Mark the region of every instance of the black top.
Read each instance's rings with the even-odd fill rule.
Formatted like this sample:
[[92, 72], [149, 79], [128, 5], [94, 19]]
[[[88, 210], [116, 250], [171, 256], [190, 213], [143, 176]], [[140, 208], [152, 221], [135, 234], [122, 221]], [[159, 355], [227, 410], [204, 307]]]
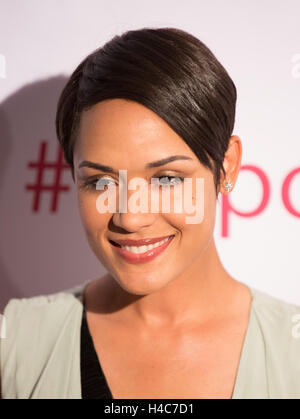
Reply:
[[100, 364], [89, 330], [86, 318], [86, 310], [83, 304], [83, 311], [81, 327], [81, 342], [80, 359], [81, 377], [82, 399], [114, 399], [108, 385]]

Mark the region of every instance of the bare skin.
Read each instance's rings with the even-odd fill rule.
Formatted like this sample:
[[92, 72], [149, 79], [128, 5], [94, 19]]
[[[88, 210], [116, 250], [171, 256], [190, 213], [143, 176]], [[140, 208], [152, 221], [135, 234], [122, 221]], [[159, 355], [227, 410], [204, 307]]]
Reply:
[[[222, 310], [216, 310], [214, 315], [202, 322], [200, 318], [190, 319], [175, 325], [169, 323], [153, 326], [146, 324], [137, 316], [126, 312], [126, 308], [120, 306], [114, 311], [110, 312], [105, 303], [111, 296], [111, 279], [108, 275], [89, 283], [85, 290], [84, 297], [87, 310], [87, 322], [102, 369], [114, 399], [165, 398], [183, 399], [188, 398], [209, 398], [228, 399], [232, 397], [244, 340], [248, 325], [251, 305], [251, 298], [247, 287], [230, 277], [222, 280], [227, 283], [222, 294]], [[216, 302], [210, 301], [217, 306], [221, 303], [218, 297]], [[223, 305], [228, 304], [227, 309]]]
[[[74, 151], [75, 176], [80, 214], [90, 247], [107, 271], [106, 275], [89, 283], [84, 292], [88, 324], [101, 365], [114, 398], [232, 398], [245, 336], [248, 328], [252, 297], [248, 287], [232, 277], [222, 265], [214, 240], [216, 197], [213, 176], [210, 170], [203, 166], [190, 148], [159, 116], [138, 103], [121, 99], [102, 101], [85, 112], [81, 116], [80, 128]], [[100, 191], [84, 188], [85, 181], [96, 176], [109, 178], [117, 182], [116, 174], [89, 167], [78, 167], [82, 161], [91, 161], [111, 166], [116, 170], [127, 169], [129, 179], [138, 176], [148, 180], [152, 177], [166, 176], [203, 177], [205, 182], [205, 218], [200, 224], [186, 225], [184, 213], [117, 213], [98, 214], [95, 203]], [[176, 235], [168, 248], [153, 261], [138, 265], [134, 265], [120, 258], [113, 249], [108, 239], [135, 239], [161, 237], [172, 234]], [[224, 161], [226, 178], [235, 186], [241, 164], [242, 148], [240, 138], [232, 135]], [[166, 158], [171, 155], [185, 155], [191, 159], [174, 161], [160, 167], [145, 169], [147, 163]], [[225, 179], [222, 175], [218, 192], [225, 193]]]

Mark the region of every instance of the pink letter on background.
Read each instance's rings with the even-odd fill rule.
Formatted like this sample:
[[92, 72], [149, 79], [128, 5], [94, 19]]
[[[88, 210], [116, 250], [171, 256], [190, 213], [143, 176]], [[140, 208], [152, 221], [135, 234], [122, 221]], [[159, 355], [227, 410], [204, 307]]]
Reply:
[[222, 195], [222, 229], [221, 233], [222, 237], [228, 237], [229, 225], [229, 213], [232, 212], [237, 215], [241, 217], [252, 217], [256, 216], [264, 210], [268, 203], [270, 195], [270, 185], [267, 177], [265, 173], [259, 167], [251, 165], [245, 165], [241, 166], [240, 170], [248, 170], [254, 172], [258, 176], [261, 181], [263, 190], [262, 200], [258, 207], [254, 210], [249, 212], [242, 212], [237, 210], [230, 204], [229, 195], [225, 194]]
[[283, 203], [286, 208], [290, 213], [296, 217], [300, 218], [300, 212], [297, 212], [293, 207], [291, 203], [289, 194], [290, 186], [291, 182], [296, 174], [300, 173], [300, 167], [298, 167], [290, 172], [287, 176], [283, 183], [282, 190], [282, 197]]

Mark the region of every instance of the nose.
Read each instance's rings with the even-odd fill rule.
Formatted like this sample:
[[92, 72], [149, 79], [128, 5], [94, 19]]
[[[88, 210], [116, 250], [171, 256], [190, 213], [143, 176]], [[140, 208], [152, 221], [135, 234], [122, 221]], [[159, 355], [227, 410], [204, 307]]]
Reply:
[[133, 232], [139, 231], [144, 228], [151, 226], [155, 221], [157, 214], [151, 213], [140, 213], [142, 212], [136, 213], [126, 212], [122, 213], [118, 212], [113, 214], [112, 220], [115, 225], [126, 230], [126, 231]]
[[130, 204], [130, 196], [135, 192], [127, 190], [127, 204], [125, 208], [113, 214], [112, 220], [115, 225], [126, 230], [130, 232], [135, 232], [148, 227], [154, 223], [156, 219], [159, 214], [156, 212], [152, 212], [150, 208], [150, 201], [149, 190], [148, 193], [148, 208], [147, 212], [141, 212], [131, 211], [132, 206]]

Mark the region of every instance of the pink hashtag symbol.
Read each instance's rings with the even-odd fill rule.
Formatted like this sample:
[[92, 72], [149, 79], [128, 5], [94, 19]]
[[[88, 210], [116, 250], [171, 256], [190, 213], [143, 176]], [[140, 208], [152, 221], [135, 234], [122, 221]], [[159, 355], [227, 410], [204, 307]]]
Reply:
[[[39, 210], [41, 195], [42, 192], [49, 191], [52, 193], [51, 212], [55, 212], [57, 210], [58, 194], [63, 191], [67, 191], [71, 188], [66, 185], [61, 185], [61, 177], [63, 169], [70, 169], [69, 165], [65, 163], [62, 150], [60, 146], [59, 147], [57, 155], [57, 158], [55, 162], [47, 162], [45, 158], [46, 157], [47, 143], [46, 141], [42, 141], [40, 145], [39, 157], [37, 162], [29, 162], [27, 167], [37, 169], [37, 175], [35, 184], [31, 185], [25, 185], [26, 190], [30, 190], [34, 192], [33, 211], [36, 212]], [[43, 185], [43, 175], [45, 169], [51, 169], [55, 170], [55, 179], [53, 185]]]

